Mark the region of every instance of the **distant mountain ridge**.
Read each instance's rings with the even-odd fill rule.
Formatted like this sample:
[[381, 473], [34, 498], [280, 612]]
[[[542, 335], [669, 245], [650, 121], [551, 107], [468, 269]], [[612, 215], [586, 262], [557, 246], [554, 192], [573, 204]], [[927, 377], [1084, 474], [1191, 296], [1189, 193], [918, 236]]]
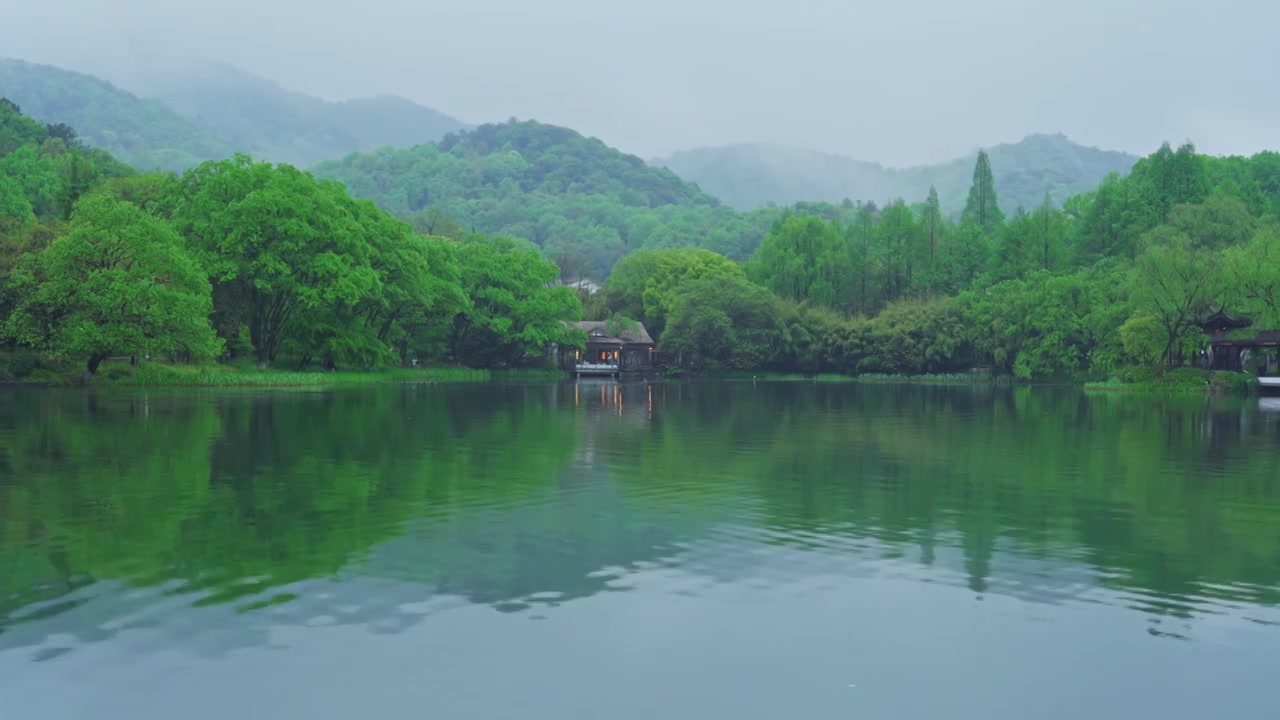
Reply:
[[38, 121], [51, 124], [62, 123], [72, 126], [86, 144], [108, 151], [117, 158], [136, 167], [148, 169], [182, 169], [206, 160], [231, 155], [236, 149], [222, 137], [197, 127], [158, 100], [145, 99], [97, 77], [52, 66], [0, 58], [0, 97], [6, 97], [20, 106], [26, 115]]
[[[768, 204], [787, 205], [803, 201], [871, 201], [879, 203], [901, 197], [912, 203], [924, 200], [931, 184], [937, 188], [944, 212], [954, 215], [964, 208], [977, 151], [948, 162], [897, 169], [834, 154], [767, 144], [739, 144], [696, 149], [649, 161], [655, 166], [665, 167], [736, 208], [747, 211]], [[987, 149], [995, 176], [996, 191], [1003, 210], [1013, 212], [1019, 205], [1029, 208], [1039, 205], [1047, 191], [1058, 205], [1071, 195], [1094, 189], [1109, 172], [1128, 173], [1138, 156], [1079, 145], [1061, 134], [1032, 134], [1015, 143], [1000, 144]]]
[[119, 75], [119, 82], [143, 96], [158, 99], [197, 126], [218, 134], [233, 144], [273, 160], [304, 166], [386, 146], [408, 147], [438, 140], [449, 133], [467, 129], [472, 126], [448, 115], [397, 96], [386, 95], [333, 102], [289, 90], [275, 82], [225, 63], [198, 61], [171, 66], [143, 68]]
[[447, 115], [400, 97], [384, 96], [332, 102], [288, 90], [274, 82], [229, 65], [204, 62], [109, 71], [106, 79], [53, 66], [0, 58], [0, 97], [9, 97], [32, 117], [46, 123], [65, 123], [76, 128], [84, 140], [141, 169], [181, 170], [203, 161], [245, 152], [261, 159], [303, 166], [385, 146], [406, 147], [437, 140], [471, 126]]

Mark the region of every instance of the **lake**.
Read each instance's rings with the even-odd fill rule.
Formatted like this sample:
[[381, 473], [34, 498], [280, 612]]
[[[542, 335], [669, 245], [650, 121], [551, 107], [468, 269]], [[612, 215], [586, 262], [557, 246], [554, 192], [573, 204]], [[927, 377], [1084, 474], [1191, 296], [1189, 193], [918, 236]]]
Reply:
[[316, 391], [0, 391], [0, 716], [7, 719], [454, 718], [797, 718], [1276, 718], [1276, 658], [1280, 656], [1280, 406], [1274, 401], [1091, 395], [1076, 389], [748, 382], [583, 383], [422, 385]]

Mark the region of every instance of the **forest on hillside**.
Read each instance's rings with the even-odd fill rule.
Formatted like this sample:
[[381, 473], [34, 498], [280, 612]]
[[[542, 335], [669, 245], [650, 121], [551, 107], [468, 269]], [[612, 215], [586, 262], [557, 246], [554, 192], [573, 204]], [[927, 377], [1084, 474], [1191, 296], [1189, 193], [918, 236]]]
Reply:
[[315, 175], [343, 182], [355, 196], [371, 199], [383, 208], [410, 221], [421, 232], [450, 234], [462, 230], [517, 237], [539, 246], [563, 268], [567, 277], [604, 278], [622, 255], [641, 248], [702, 247], [735, 259], [745, 258], [763, 238], [777, 211], [740, 214], [671, 173], [574, 131], [530, 121], [511, 121], [446, 136], [442, 141], [405, 149], [386, 148], [317, 165]]
[[118, 159], [139, 169], [181, 172], [209, 159], [227, 159], [237, 152], [246, 152], [260, 159], [305, 166], [351, 153], [386, 146], [409, 146], [438, 139], [467, 125], [456, 119], [399, 97], [383, 96], [334, 102], [293, 92], [270, 81], [234, 67], [213, 63], [167, 64], [111, 73], [115, 82], [53, 66], [0, 58], [0, 95], [23, 107], [28, 116], [46, 123], [74, 126], [84, 144], [108, 151]]
[[[1166, 145], [1090, 192], [1007, 216], [999, 204], [990, 157], [978, 154], [960, 219], [946, 217], [935, 189], [920, 203], [809, 203], [743, 215], [674, 177], [571, 131], [526, 122], [489, 126], [418, 148], [351, 156], [317, 174], [341, 177], [348, 185], [242, 156], [203, 164], [182, 174], [140, 173], [82, 144], [71, 127], [33, 122], [6, 100], [0, 109], [0, 313], [10, 367], [80, 359], [88, 376], [110, 355], [153, 355], [179, 363], [252, 356], [257, 362], [356, 367], [424, 362], [500, 367], [545, 364], [548, 344], [581, 342], [562, 322], [583, 318], [639, 321], [689, 368], [904, 374], [949, 373], [984, 365], [1021, 380], [1140, 378], [1196, 363], [1205, 339], [1199, 323], [1216, 309], [1249, 316], [1260, 328], [1280, 326], [1280, 154], [1217, 158]], [[590, 270], [611, 262], [603, 293], [577, 294], [555, 282]], [[513, 238], [475, 232], [479, 218], [506, 218], [526, 229]]]
[[581, 341], [563, 322], [580, 319], [582, 305], [570, 289], [552, 286], [558, 269], [536, 250], [511, 240], [470, 234], [454, 239], [423, 236], [369, 202], [352, 198], [340, 184], [319, 180], [291, 166], [255, 162], [246, 156], [204, 163], [182, 175], [138, 173], [100, 151], [84, 148], [70, 128], [44, 125], [25, 117], [14, 103], [0, 99], [0, 337], [8, 350], [0, 375], [21, 379], [40, 369], [55, 370], [79, 362], [88, 380], [109, 356], [127, 355], [187, 364], [251, 357], [261, 365], [372, 367], [387, 364], [447, 362], [479, 367], [523, 365], [543, 355], [548, 344]]
[[705, 367], [760, 368], [817, 372], [913, 374], [962, 372], [979, 365], [1022, 380], [1143, 378], [1196, 363], [1207, 339], [1200, 324], [1217, 309], [1245, 316], [1258, 327], [1280, 328], [1280, 154], [1266, 151], [1251, 158], [1202, 156], [1189, 143], [1174, 150], [1167, 144], [1137, 163], [1129, 176], [1110, 175], [1095, 191], [1070, 198], [1060, 209], [1050, 203], [1006, 217], [998, 204], [989, 158], [980, 153], [959, 224], [942, 216], [935, 192], [916, 210], [899, 201], [882, 208], [862, 206], [852, 219], [824, 219], [793, 210], [781, 217], [747, 263], [714, 262], [701, 250], [640, 251], [625, 257], [612, 271], [602, 303], [588, 304], [588, 314], [626, 313], [659, 331], [663, 347]]
[[50, 124], [62, 124], [73, 127], [86, 145], [104, 150], [131, 166], [152, 169], [180, 170], [208, 159], [231, 156], [235, 147], [216, 134], [196, 127], [159, 101], [140, 98], [95, 77], [46, 65], [39, 65], [16, 60], [0, 59], [0, 94], [21, 107], [28, 116]]

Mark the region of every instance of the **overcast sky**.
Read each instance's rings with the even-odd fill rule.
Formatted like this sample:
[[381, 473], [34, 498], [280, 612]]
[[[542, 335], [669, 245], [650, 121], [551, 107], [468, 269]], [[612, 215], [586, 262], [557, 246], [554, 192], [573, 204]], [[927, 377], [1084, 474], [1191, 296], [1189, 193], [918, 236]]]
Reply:
[[127, 53], [225, 60], [304, 92], [334, 99], [394, 92], [473, 123], [516, 117], [566, 125], [645, 158], [702, 145], [765, 141], [824, 150], [895, 165], [937, 161], [1036, 132], [1063, 132], [1080, 143], [1146, 154], [1163, 141], [1193, 140], [1205, 153], [1243, 153], [1280, 148], [1280, 90], [1271, 73], [1280, 67], [1280, 3], [1263, 0], [1055, 0], [920, 0], [876, 3], [821, 0], [387, 0], [0, 0], [0, 55], [89, 69]]

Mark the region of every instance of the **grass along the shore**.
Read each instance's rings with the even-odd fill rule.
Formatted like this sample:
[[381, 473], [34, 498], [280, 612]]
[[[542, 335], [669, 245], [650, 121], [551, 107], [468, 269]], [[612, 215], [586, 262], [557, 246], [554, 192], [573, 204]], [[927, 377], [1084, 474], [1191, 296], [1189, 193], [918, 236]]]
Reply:
[[[499, 379], [508, 380], [541, 379], [547, 376], [545, 371], [536, 370], [494, 371], [457, 367], [391, 368], [345, 371], [299, 370], [283, 368], [259, 368], [254, 364], [182, 365], [140, 361], [135, 366], [122, 359], [105, 361], [89, 384], [101, 387], [326, 387], [348, 385], [479, 382]], [[69, 369], [42, 368], [24, 379], [27, 383], [56, 386], [81, 384], [80, 373]]]
[[873, 373], [853, 375], [830, 373], [807, 374], [793, 373], [736, 371], [718, 372], [705, 372], [706, 377], [721, 379], [771, 381], [843, 382], [880, 383], [974, 384], [1013, 383], [1012, 378], [994, 376], [984, 373], [970, 373], [903, 375]]
[[127, 386], [194, 386], [319, 387], [336, 385], [483, 381], [491, 379], [490, 371], [465, 368], [384, 368], [362, 371], [293, 370], [278, 368], [259, 368], [254, 365], [233, 365], [191, 366], [141, 362], [135, 367], [123, 361], [102, 365], [92, 384]]
[[1085, 391], [1166, 394], [1254, 395], [1258, 393], [1259, 385], [1257, 378], [1251, 374], [1219, 371], [1209, 371], [1193, 368], [1178, 368], [1157, 376], [1154, 371], [1128, 372], [1103, 382], [1089, 383], [1084, 385]]

